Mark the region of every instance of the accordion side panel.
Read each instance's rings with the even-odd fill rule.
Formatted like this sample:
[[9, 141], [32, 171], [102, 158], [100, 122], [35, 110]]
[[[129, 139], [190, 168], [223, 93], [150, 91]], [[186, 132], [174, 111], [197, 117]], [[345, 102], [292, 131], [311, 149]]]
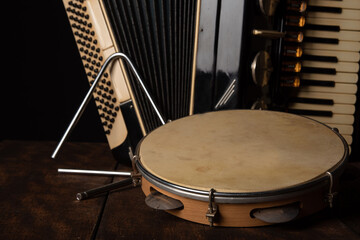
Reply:
[[[126, 92], [129, 96], [130, 97], [124, 101], [128, 101], [130, 99], [132, 99], [131, 103], [134, 108], [139, 126], [142, 134], [144, 136], [146, 135], [145, 126], [144, 128], [144, 123], [140, 115], [140, 112], [139, 107], [136, 100], [134, 101], [135, 97], [134, 96], [134, 92], [131, 87], [129, 77], [126, 71], [126, 69], [124, 63], [121, 59], [120, 59], [115, 61], [119, 63], [119, 64], [121, 71], [121, 75], [120, 77], [124, 80], [120, 81], [118, 85], [120, 90], [126, 83], [126, 87], [127, 91]], [[109, 15], [106, 11], [104, 4], [104, 1], [100, 0], [96, 0], [96, 1], [99, 6], [99, 10], [101, 7], [101, 16], [103, 20], [105, 26], [107, 37], [108, 35], [109, 39], [106, 39], [111, 42], [111, 54], [109, 50], [109, 57], [112, 53], [116, 52], [120, 52], [119, 47], [117, 44], [113, 44], [116, 42], [115, 38], [115, 34], [111, 27], [109, 19]], [[103, 29], [99, 29], [100, 32]], [[117, 86], [116, 89], [118, 88]]]
[[89, 15], [89, 17], [93, 25], [96, 32], [97, 37], [99, 44], [103, 50], [109, 48], [113, 46], [113, 42], [110, 35], [109, 30], [106, 23], [105, 18], [103, 15], [101, 7], [99, 4], [98, 0], [88, 0], [84, 2], [86, 3], [86, 5]]
[[[115, 51], [112, 48], [112, 42], [105, 23], [103, 19], [102, 12], [97, 1], [77, 1], [63, 0], [63, 2], [83, 64], [90, 85], [92, 84], [107, 57]], [[128, 133], [120, 106], [121, 103], [130, 99], [130, 98], [119, 63], [116, 63], [106, 70], [96, 88], [93, 95], [110, 148], [111, 149], [116, 148], [124, 143], [127, 137]]]

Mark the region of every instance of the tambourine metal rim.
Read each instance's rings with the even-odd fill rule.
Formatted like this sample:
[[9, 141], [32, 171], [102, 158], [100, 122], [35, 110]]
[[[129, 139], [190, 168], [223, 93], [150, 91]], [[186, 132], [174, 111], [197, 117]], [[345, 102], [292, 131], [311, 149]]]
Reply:
[[[294, 197], [305, 194], [305, 193], [321, 189], [328, 190], [330, 181], [328, 175], [326, 172], [318, 176], [305, 182], [293, 186], [285, 187], [287, 188], [258, 192], [235, 193], [219, 192], [214, 192], [214, 201], [218, 203], [253, 203], [271, 201], [284, 199]], [[209, 197], [209, 191], [205, 191], [186, 187], [175, 184], [162, 179], [147, 171], [141, 163], [139, 155], [142, 141], [147, 137], [145, 136], [138, 144], [136, 150], [136, 155], [139, 157], [136, 162], [137, 168], [144, 178], [156, 187], [177, 195], [184, 197], [202, 201], [208, 201]], [[336, 178], [342, 173], [343, 167], [347, 163], [349, 152], [349, 148], [347, 142], [341, 135], [341, 134], [325, 124], [310, 118], [304, 116], [303, 117], [319, 123], [332, 130], [341, 140], [344, 146], [344, 153], [342, 159], [330, 169], [326, 171]]]

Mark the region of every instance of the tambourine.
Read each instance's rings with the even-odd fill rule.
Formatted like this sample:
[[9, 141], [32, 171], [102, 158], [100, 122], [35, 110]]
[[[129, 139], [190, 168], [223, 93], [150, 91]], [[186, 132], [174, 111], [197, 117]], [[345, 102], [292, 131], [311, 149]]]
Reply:
[[348, 157], [349, 152], [347, 143], [337, 131], [323, 124], [305, 117], [281, 112], [258, 110], [225, 110], [189, 116], [166, 124], [154, 130], [141, 140], [136, 149], [136, 165], [141, 174], [142, 190], [146, 196], [146, 203], [151, 207], [164, 210], [176, 216], [193, 222], [215, 226], [241, 227], [260, 226], [291, 221], [314, 213], [332, 205], [333, 198], [337, 190], [338, 181]]

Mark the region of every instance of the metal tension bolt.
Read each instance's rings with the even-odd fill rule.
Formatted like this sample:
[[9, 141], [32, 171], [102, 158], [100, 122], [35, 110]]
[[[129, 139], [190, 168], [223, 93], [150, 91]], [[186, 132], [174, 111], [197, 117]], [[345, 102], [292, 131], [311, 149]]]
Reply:
[[209, 194], [209, 205], [208, 210], [206, 214], [206, 218], [207, 218], [209, 222], [211, 227], [213, 226], [214, 220], [216, 216], [217, 212], [217, 206], [214, 202], [214, 194], [215, 190], [214, 189], [210, 189]]
[[129, 156], [131, 160], [133, 171], [131, 172], [131, 176], [133, 180], [133, 186], [135, 187], [140, 185], [141, 183], [141, 175], [138, 171], [136, 165], [137, 160], [138, 162], [138, 156], [133, 154], [131, 147], [129, 147]]
[[326, 173], [329, 177], [330, 182], [329, 187], [329, 191], [327, 195], [327, 202], [329, 203], [329, 207], [332, 208], [333, 206], [333, 202], [334, 198], [337, 194], [337, 192], [333, 192], [333, 176], [330, 172], [326, 172]]

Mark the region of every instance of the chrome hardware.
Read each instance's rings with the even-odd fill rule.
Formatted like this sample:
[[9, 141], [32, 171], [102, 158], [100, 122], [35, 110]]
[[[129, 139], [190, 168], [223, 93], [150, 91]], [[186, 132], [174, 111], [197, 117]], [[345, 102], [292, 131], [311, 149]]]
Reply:
[[234, 79], [230, 84], [220, 99], [217, 103], [214, 108], [216, 110], [220, 107], [226, 104], [231, 97], [234, 93], [235, 92], [234, 88], [235, 88], [236, 79]]
[[281, 0], [258, 0], [260, 9], [264, 15], [269, 16], [273, 16], [280, 1]]
[[268, 108], [268, 106], [265, 99], [263, 98], [259, 98], [261, 99], [258, 99], [252, 104], [251, 109], [254, 110], [267, 110]]
[[269, 38], [281, 38], [285, 37], [286, 33], [285, 32], [281, 32], [272, 30], [265, 30], [257, 29], [253, 29], [252, 33], [253, 33], [254, 36], [257, 36]]
[[261, 220], [268, 223], [283, 223], [288, 222], [293, 220], [299, 215], [300, 211], [300, 205], [297, 201], [296, 203], [288, 204], [288, 205], [272, 207], [268, 208], [260, 208], [252, 210], [250, 214], [253, 217]]
[[259, 52], [258, 52], [253, 61], [251, 65], [251, 67], [252, 77], [255, 84], [261, 87], [267, 86], [270, 79], [271, 74], [273, 70], [271, 59], [269, 53], [265, 51], [261, 51]]
[[86, 174], [103, 175], [121, 176], [131, 176], [131, 173], [129, 172], [111, 171], [92, 170], [72, 169], [65, 169], [59, 168], [58, 171], [60, 173], [67, 173], [82, 174]]
[[153, 189], [149, 195], [145, 198], [145, 201], [146, 205], [154, 209], [159, 210], [167, 210], [165, 211], [171, 210], [182, 209], [184, 206], [181, 201], [178, 200], [170, 197], [159, 192]]
[[134, 155], [132, 150], [130, 146], [129, 148], [129, 156], [131, 160], [133, 171], [131, 173], [131, 177], [133, 181], [133, 186], [135, 187], [140, 185], [141, 183], [141, 175], [138, 170], [136, 166], [136, 163], [139, 159], [137, 155]]
[[329, 182], [330, 180], [329, 187], [329, 191], [327, 195], [326, 199], [329, 204], [329, 207], [332, 208], [333, 206], [333, 201], [336, 194], [337, 196], [337, 192], [333, 192], [333, 176], [330, 172], [326, 172], [326, 173], [329, 177]]
[[217, 212], [218, 209], [216, 204], [214, 204], [214, 194], [215, 190], [214, 189], [210, 189], [209, 194], [209, 205], [208, 210], [206, 214], [206, 218], [207, 218], [209, 222], [211, 227], [213, 226], [214, 220], [216, 216]]

